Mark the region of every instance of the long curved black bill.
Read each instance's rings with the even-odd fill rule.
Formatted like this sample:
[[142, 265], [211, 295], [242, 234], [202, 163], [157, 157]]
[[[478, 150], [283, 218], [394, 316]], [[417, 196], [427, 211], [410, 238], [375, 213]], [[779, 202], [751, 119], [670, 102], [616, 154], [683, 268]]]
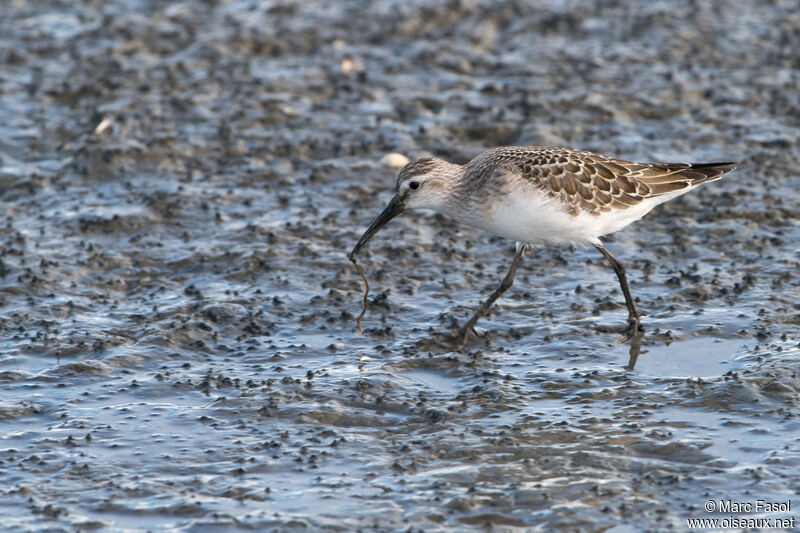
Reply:
[[352, 261], [358, 252], [370, 239], [374, 235], [385, 225], [394, 218], [406, 209], [395, 195], [382, 212], [375, 218], [367, 229], [363, 234], [349, 255], [349, 259]]

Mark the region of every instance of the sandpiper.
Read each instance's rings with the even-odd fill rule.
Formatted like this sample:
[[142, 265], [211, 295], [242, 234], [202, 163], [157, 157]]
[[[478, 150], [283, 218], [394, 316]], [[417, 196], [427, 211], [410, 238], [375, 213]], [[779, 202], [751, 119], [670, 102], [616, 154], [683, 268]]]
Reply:
[[458, 332], [464, 342], [482, 314], [513, 284], [515, 273], [528, 246], [540, 244], [593, 245], [609, 262], [617, 275], [629, 314], [627, 332], [636, 333], [641, 329], [640, 317], [630, 293], [623, 265], [603, 246], [600, 237], [619, 230], [641, 218], [656, 206], [683, 194], [736, 168], [736, 163], [728, 162], [695, 164], [677, 163], [636, 163], [584, 151], [553, 147], [499, 147], [483, 152], [465, 165], [453, 164], [437, 158], [423, 158], [410, 162], [401, 169], [397, 178], [396, 193], [384, 210], [376, 217], [358, 241], [349, 256], [352, 261], [358, 251], [390, 220], [408, 209], [430, 209], [446, 215], [462, 223], [516, 241], [516, 251], [508, 272], [498, 287]]

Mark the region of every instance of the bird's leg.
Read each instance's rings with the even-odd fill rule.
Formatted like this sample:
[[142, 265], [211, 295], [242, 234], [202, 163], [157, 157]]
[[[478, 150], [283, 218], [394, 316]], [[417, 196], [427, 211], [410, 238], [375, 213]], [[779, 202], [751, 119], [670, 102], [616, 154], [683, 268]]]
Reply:
[[642, 329], [640, 322], [640, 316], [634, 304], [628, 285], [625, 268], [601, 243], [593, 245], [599, 250], [612, 266], [618, 278], [625, 300], [629, 313], [628, 324], [628, 330], [634, 334]]
[[516, 245], [516, 251], [509, 270], [498, 287], [481, 306], [459, 332], [459, 337], [462, 343], [464, 343], [468, 334], [471, 332], [475, 333], [474, 326], [478, 320], [489, 308], [513, 283], [516, 271], [522, 259], [524, 253], [527, 248], [527, 244], [518, 242]]

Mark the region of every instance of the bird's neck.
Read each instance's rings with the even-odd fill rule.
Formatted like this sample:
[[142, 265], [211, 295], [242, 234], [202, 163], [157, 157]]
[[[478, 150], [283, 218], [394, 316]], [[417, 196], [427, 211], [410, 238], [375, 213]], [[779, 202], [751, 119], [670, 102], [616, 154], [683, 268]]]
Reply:
[[439, 204], [436, 208], [437, 211], [465, 224], [474, 225], [475, 212], [474, 189], [468, 178], [467, 168], [461, 165], [444, 162], [437, 173], [441, 178], [439, 185]]

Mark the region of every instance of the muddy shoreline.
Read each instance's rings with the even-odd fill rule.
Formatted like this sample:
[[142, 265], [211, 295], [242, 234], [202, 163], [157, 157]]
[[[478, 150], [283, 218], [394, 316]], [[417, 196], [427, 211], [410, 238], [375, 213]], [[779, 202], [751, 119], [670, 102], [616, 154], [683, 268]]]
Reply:
[[[800, 245], [800, 97], [800, 18], [790, 4], [753, 2], [429, 2], [118, 2], [13, 2], [0, 9], [0, 194], [5, 216], [0, 226], [0, 488], [3, 524], [12, 531], [418, 530], [685, 531], [688, 518], [721, 517], [703, 510], [707, 500], [788, 501], [798, 493], [800, 357]], [[647, 330], [638, 347], [619, 340], [627, 315], [614, 275], [594, 249], [538, 248], [527, 254], [513, 287], [479, 324], [483, 337], [463, 350], [446, 338], [499, 283], [513, 255], [513, 244], [427, 213], [401, 215], [380, 232], [358, 256], [372, 287], [362, 337], [355, 332], [363, 287], [346, 254], [391, 195], [396, 171], [383, 163], [385, 154], [434, 155], [461, 164], [486, 148], [505, 144], [570, 146], [639, 161], [741, 161], [738, 171], [661, 207], [633, 226], [606, 239], [608, 248], [624, 263]]]

